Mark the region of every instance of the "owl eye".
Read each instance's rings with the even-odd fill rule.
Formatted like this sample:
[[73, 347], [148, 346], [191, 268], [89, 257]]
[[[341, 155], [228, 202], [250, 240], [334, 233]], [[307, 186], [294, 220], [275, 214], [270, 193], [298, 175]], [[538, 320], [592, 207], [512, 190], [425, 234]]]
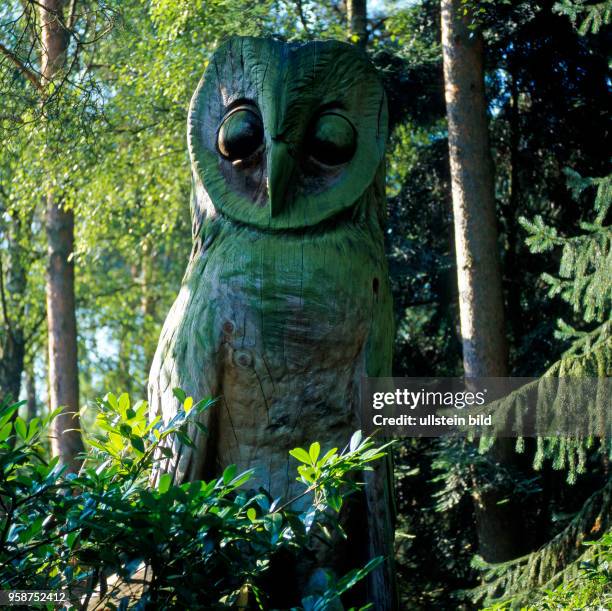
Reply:
[[331, 166], [341, 165], [351, 160], [356, 150], [356, 132], [352, 124], [342, 115], [332, 112], [327, 112], [319, 116], [307, 144], [310, 156], [320, 163]]
[[217, 146], [219, 153], [225, 158], [231, 161], [245, 159], [254, 153], [262, 145], [264, 132], [261, 118], [255, 110], [249, 107], [241, 106], [231, 111], [224, 119], [218, 131]]

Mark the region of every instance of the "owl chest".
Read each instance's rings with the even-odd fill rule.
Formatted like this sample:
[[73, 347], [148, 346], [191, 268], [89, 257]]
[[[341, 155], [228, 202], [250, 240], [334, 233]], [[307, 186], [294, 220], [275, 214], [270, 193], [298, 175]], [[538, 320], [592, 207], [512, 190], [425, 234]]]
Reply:
[[[356, 250], [329, 248], [322, 244], [260, 240], [244, 248], [229, 247], [212, 253], [197, 283], [197, 290], [206, 303], [198, 326], [206, 332], [208, 371], [212, 372], [211, 387], [220, 400], [218, 406], [218, 457], [244, 467], [258, 465], [262, 456], [275, 457], [279, 472], [286, 472], [287, 450], [304, 443], [305, 431], [321, 439], [336, 438], [339, 444], [354, 429], [360, 381], [365, 372], [365, 352], [377, 305], [372, 281], [380, 272]], [[276, 467], [260, 465], [262, 473], [275, 471]], [[269, 446], [269, 453], [262, 454], [262, 446]]]
[[182, 321], [174, 333], [176, 370], [189, 372], [190, 386], [218, 399], [214, 409], [215, 451], [220, 464], [234, 463], [243, 468], [256, 466], [259, 471], [286, 481], [288, 450], [311, 439], [321, 439], [339, 446], [357, 427], [360, 380], [366, 373], [366, 363], [375, 329], [389, 315], [388, 284], [383, 254], [368, 246], [356, 239], [326, 240], [274, 239], [268, 235], [257, 239], [234, 238], [217, 242], [196, 261], [188, 275], [177, 317]]
[[376, 307], [377, 270], [373, 268], [370, 260], [349, 249], [297, 241], [285, 243], [269, 240], [261, 240], [242, 248], [232, 247], [212, 253], [201, 275], [198, 287], [206, 304], [201, 324], [208, 334], [208, 343], [215, 345], [217, 365], [222, 365], [225, 370], [234, 370], [236, 378], [247, 377], [261, 366], [267, 378], [280, 379], [287, 375], [310, 372], [354, 364], [363, 350]]

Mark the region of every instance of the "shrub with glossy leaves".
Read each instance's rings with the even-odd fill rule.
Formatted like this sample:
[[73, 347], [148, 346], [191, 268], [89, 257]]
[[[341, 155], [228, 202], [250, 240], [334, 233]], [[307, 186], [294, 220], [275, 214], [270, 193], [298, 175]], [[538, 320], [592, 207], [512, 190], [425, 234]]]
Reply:
[[[0, 581], [5, 589], [64, 590], [83, 608], [187, 608], [191, 609], [268, 608], [266, 591], [261, 585], [274, 555], [282, 549], [299, 556], [317, 530], [317, 536], [336, 525], [335, 518], [345, 496], [359, 487], [353, 475], [383, 455], [385, 447], [375, 448], [373, 442], [356, 433], [344, 450], [331, 449], [321, 455], [320, 445], [315, 442], [307, 449], [297, 448], [290, 453], [300, 462], [297, 475], [312, 503], [303, 511], [292, 510], [292, 500], [271, 499], [266, 493], [247, 491], [251, 471], [240, 473], [230, 464], [219, 478], [174, 485], [169, 475], [160, 476], [154, 488], [150, 482], [156, 462], [169, 457], [167, 436], [188, 440], [187, 429], [211, 403], [209, 399], [195, 403], [178, 390], [184, 408], [166, 426], [158, 419], [148, 422], [146, 402], [131, 403], [128, 396], [109, 394], [98, 403], [94, 432], [84, 436], [90, 448], [79, 474], [67, 474], [56, 459], [46, 460], [43, 446], [44, 434], [53, 415], [26, 423], [15, 415], [20, 405], [4, 406], [0, 416]], [[339, 579], [329, 574], [325, 592], [303, 598], [298, 609], [312, 611], [339, 608], [339, 597], [383, 560], [378, 558]]]

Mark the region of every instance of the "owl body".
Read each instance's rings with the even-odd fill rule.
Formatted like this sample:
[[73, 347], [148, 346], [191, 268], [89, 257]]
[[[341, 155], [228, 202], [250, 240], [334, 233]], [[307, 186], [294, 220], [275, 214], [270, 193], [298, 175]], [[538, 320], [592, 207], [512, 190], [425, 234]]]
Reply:
[[[334, 42], [291, 44], [256, 38], [234, 38], [216, 51], [193, 97], [189, 113], [188, 137], [193, 179], [192, 209], [194, 246], [180, 292], [165, 322], [150, 374], [149, 393], [151, 411], [169, 421], [180, 407], [172, 389], [179, 387], [196, 399], [211, 397], [217, 401], [202, 417], [209, 433], [193, 430], [195, 448], [179, 444], [163, 467], [177, 482], [217, 476], [229, 463], [255, 472], [248, 486], [265, 488], [274, 498], [292, 499], [305, 488], [295, 480], [297, 463], [287, 452], [317, 440], [324, 448], [343, 448], [361, 424], [360, 387], [363, 376], [390, 376], [393, 333], [392, 308], [383, 236], [386, 204], [384, 194], [384, 154], [387, 120], [385, 94], [367, 57], [350, 45]], [[370, 556], [391, 553], [389, 471], [382, 465], [369, 479], [360, 512], [367, 514], [366, 526], [351, 536]], [[371, 600], [380, 611], [393, 608], [388, 568], [375, 570]]]
[[183, 287], [162, 334], [156, 362], [160, 392], [154, 393], [153, 409], [166, 410], [165, 419], [170, 419], [176, 410], [172, 389], [178, 386], [195, 397], [219, 397], [208, 424], [212, 434], [206, 456], [191, 452], [178, 467], [178, 478], [199, 479], [234, 463], [240, 469], [255, 468], [252, 485], [261, 485], [274, 495], [288, 498], [301, 488], [295, 481], [295, 460], [288, 456], [289, 450], [320, 439], [326, 446], [344, 447], [353, 432], [360, 428], [360, 384], [362, 377], [390, 363], [390, 344], [376, 331], [389, 329], [392, 313], [380, 231], [354, 220], [307, 236], [296, 234], [273, 234], [236, 226], [229, 220], [217, 218], [210, 222], [208, 236], [214, 236], [190, 268]]

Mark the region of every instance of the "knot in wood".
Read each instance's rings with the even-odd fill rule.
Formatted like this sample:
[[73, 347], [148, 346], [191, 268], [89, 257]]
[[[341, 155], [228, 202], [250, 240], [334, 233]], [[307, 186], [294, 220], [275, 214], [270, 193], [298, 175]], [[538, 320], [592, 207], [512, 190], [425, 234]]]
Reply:
[[253, 360], [252, 354], [246, 350], [236, 350], [233, 357], [234, 363], [239, 367], [244, 368], [248, 368], [252, 366]]

